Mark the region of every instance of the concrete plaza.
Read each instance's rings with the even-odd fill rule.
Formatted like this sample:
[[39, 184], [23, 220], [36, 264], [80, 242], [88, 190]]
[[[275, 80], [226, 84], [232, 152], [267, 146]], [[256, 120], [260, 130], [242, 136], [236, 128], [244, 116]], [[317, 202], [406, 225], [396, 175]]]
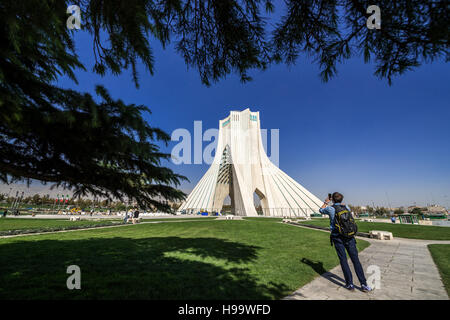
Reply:
[[[450, 241], [415, 240], [398, 238], [388, 241], [360, 238], [371, 243], [369, 247], [359, 253], [360, 260], [365, 271], [371, 265], [378, 266], [381, 273], [380, 282], [380, 288], [370, 293], [365, 293], [360, 290], [351, 261], [349, 261], [354, 276], [355, 290], [351, 291], [344, 288], [344, 278], [340, 265], [325, 273], [311, 282], [300, 288], [286, 298], [288, 300], [388, 300], [449, 300], [448, 296], [438, 270], [427, 247], [428, 244], [450, 244]], [[366, 279], [371, 275], [366, 274]]]

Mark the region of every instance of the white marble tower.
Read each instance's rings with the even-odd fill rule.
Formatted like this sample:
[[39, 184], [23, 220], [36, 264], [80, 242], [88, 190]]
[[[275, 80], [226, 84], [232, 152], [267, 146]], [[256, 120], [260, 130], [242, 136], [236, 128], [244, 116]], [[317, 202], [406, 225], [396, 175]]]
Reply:
[[271, 162], [266, 154], [262, 143], [259, 112], [251, 112], [249, 108], [242, 111], [231, 111], [228, 117], [219, 121], [219, 131], [218, 142], [214, 161], [208, 170], [178, 210], [187, 213], [195, 213], [199, 211], [220, 212], [225, 199], [229, 195], [231, 200], [232, 214], [243, 216], [258, 216], [254, 203], [254, 192], [258, 195], [262, 209], [262, 214], [266, 216], [308, 216], [313, 213], [317, 213], [322, 203], [319, 199], [290, 177]]

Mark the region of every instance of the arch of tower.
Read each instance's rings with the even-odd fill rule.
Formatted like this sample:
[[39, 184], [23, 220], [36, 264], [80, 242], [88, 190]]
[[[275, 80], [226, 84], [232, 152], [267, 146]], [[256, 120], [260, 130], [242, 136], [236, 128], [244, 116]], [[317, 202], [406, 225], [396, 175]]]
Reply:
[[260, 199], [263, 216], [308, 216], [313, 213], [317, 213], [322, 203], [319, 199], [272, 163], [267, 156], [262, 143], [259, 112], [251, 112], [249, 108], [243, 111], [231, 111], [229, 116], [219, 122], [219, 134], [215, 157], [212, 164], [178, 210], [187, 213], [197, 213], [198, 211], [221, 212], [225, 198], [229, 195], [231, 200], [232, 214], [244, 216], [258, 216], [254, 203], [254, 192]]

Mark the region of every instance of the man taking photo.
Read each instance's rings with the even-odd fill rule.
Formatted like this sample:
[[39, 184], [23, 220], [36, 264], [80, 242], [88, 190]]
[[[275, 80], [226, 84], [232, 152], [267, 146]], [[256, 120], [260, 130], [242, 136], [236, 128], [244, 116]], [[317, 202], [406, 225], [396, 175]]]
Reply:
[[373, 290], [367, 284], [363, 269], [359, 260], [355, 237], [357, 230], [356, 225], [352, 216], [350, 208], [342, 203], [344, 197], [340, 192], [335, 192], [327, 198], [319, 211], [320, 213], [328, 215], [330, 219], [330, 228], [331, 232], [330, 239], [331, 243], [335, 247], [345, 279], [345, 288], [349, 290], [354, 290], [354, 288], [352, 273], [348, 264], [346, 250], [352, 262], [363, 292], [369, 292]]

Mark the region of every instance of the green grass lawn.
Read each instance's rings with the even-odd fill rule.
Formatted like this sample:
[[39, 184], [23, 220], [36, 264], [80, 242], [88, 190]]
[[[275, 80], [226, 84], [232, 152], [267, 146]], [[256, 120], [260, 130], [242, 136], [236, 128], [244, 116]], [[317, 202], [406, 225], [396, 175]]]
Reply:
[[280, 222], [282, 221], [282, 218], [268, 217], [244, 217], [245, 220], [250, 220], [263, 221]]
[[[358, 231], [367, 233], [371, 230], [379, 230], [392, 232], [394, 237], [434, 240], [450, 240], [450, 227], [434, 226], [407, 225], [405, 224], [395, 224], [376, 222], [370, 222], [356, 221], [358, 227]], [[328, 218], [324, 219], [314, 219], [300, 223], [324, 227], [329, 227], [330, 223]]]
[[193, 221], [206, 220], [214, 220], [218, 218], [217, 216], [207, 216], [197, 217], [193, 216], [195, 217], [183, 217], [177, 218], [179, 217], [169, 218], [145, 218], [142, 220], [143, 222], [162, 221], [185, 221], [189, 220]]
[[[131, 226], [0, 239], [0, 299], [275, 299], [282, 298], [338, 264], [338, 259], [326, 233], [285, 225], [271, 219], [254, 219], [231, 221], [190, 221], [183, 223], [140, 224]], [[81, 268], [81, 290], [70, 290], [66, 289], [67, 267], [74, 264]], [[360, 250], [368, 246], [367, 242], [359, 240], [357, 244]]]
[[448, 295], [450, 296], [450, 244], [432, 244], [428, 246], [434, 261], [438, 268], [446, 289]]
[[121, 220], [106, 219], [96, 220], [98, 221], [91, 220], [69, 221], [69, 215], [66, 220], [58, 219], [50, 219], [28, 218], [0, 218], [0, 231], [19, 230], [47, 229], [54, 228], [64, 228], [70, 226], [87, 226], [105, 224], [103, 225], [111, 224], [112, 221], [119, 221]]
[[[67, 228], [72, 226], [83, 227], [97, 226], [117, 224], [123, 220], [123, 217], [100, 218], [95, 220], [91, 220], [69, 221], [69, 216], [65, 219], [52, 219], [26, 218], [0, 218], [0, 236], [4, 231], [17, 230], [34, 230], [38, 229], [44, 231], [48, 230], [52, 231], [61, 228]], [[144, 222], [171, 221], [183, 221], [187, 219], [215, 219], [215, 217], [203, 217], [201, 218], [158, 218], [141, 220]]]

